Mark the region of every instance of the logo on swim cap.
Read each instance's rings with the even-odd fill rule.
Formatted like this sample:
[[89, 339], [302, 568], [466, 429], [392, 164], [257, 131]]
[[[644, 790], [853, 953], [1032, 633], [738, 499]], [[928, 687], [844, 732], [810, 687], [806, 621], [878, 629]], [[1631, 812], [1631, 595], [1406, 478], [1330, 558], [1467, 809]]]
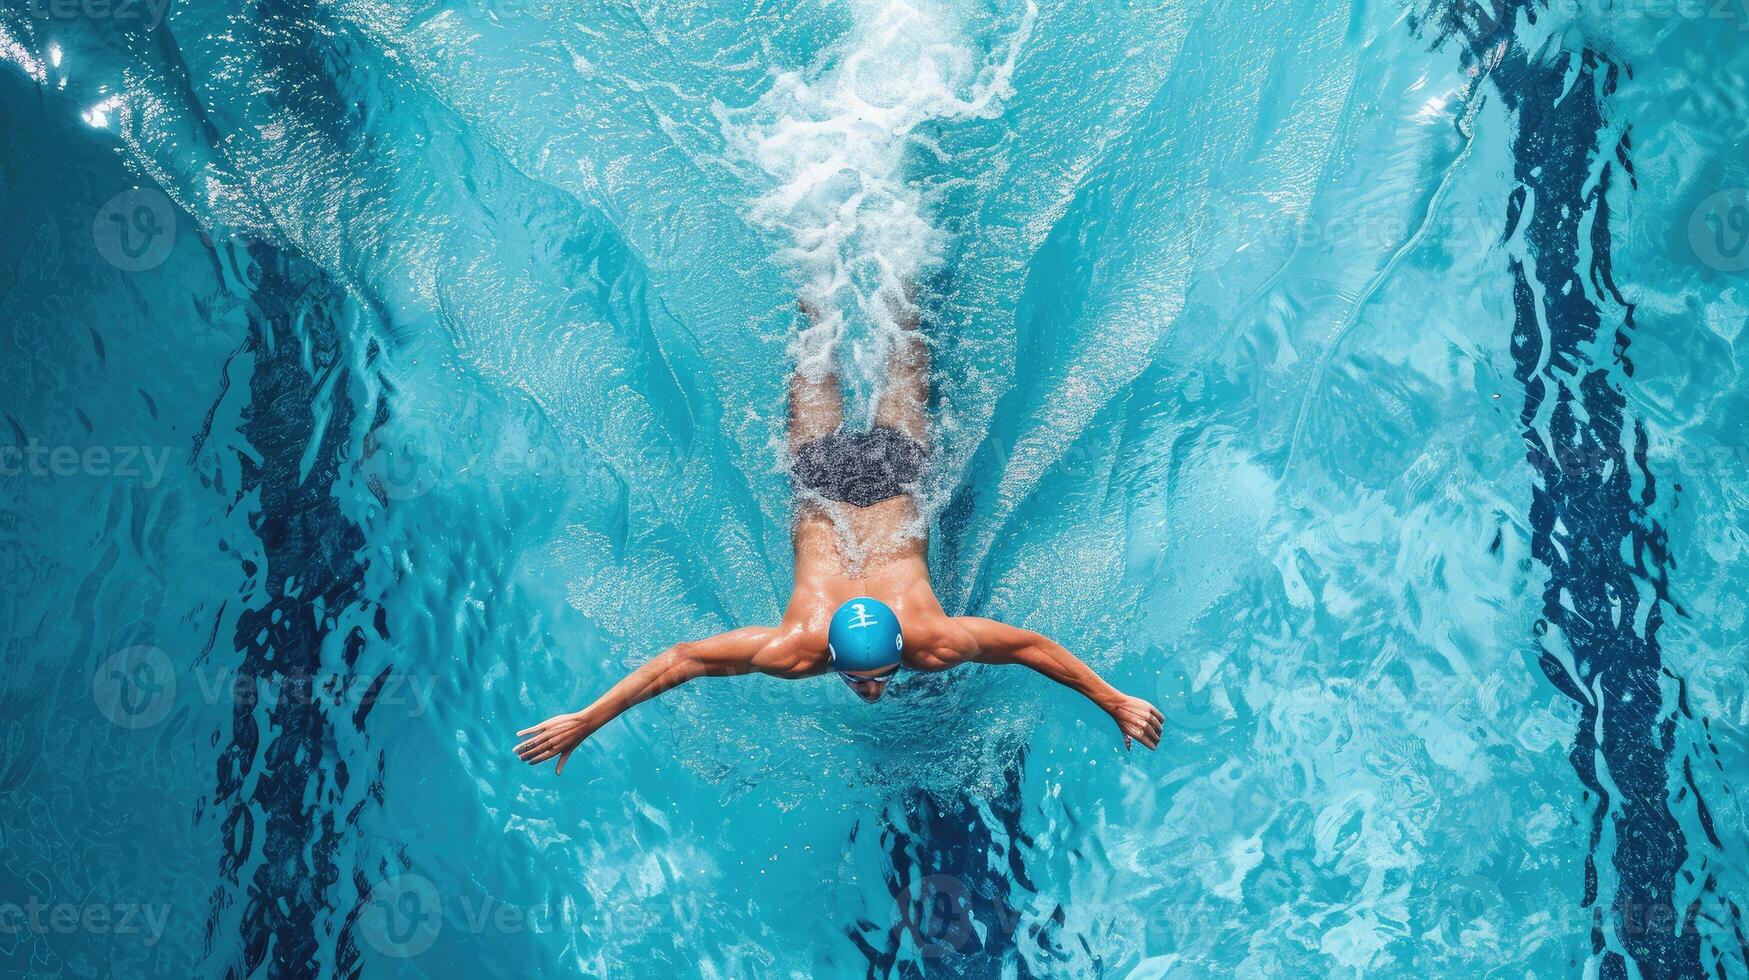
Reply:
[[868, 597], [857, 597], [846, 602], [836, 611], [830, 623], [828, 648], [833, 660], [834, 669], [841, 671], [866, 671], [894, 665], [903, 646], [903, 637], [896, 614], [882, 601]]

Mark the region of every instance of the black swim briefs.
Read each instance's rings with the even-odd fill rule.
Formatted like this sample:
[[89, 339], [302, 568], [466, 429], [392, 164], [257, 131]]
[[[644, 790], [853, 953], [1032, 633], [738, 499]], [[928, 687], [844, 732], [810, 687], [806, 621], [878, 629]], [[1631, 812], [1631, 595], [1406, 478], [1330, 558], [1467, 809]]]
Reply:
[[864, 432], [848, 433], [842, 430], [805, 444], [796, 452], [791, 471], [796, 484], [832, 500], [864, 507], [907, 493], [906, 486], [918, 482], [927, 454], [922, 445], [898, 431], [882, 426]]

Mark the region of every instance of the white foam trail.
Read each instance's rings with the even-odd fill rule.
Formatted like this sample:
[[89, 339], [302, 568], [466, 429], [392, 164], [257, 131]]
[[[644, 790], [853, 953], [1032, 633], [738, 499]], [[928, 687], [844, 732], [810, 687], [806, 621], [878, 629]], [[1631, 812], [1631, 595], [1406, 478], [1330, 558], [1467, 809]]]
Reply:
[[747, 110], [717, 110], [731, 155], [754, 164], [767, 185], [751, 207], [750, 219], [786, 240], [782, 256], [800, 275], [802, 294], [821, 311], [820, 323], [800, 333], [793, 349], [801, 370], [817, 378], [833, 365], [837, 349], [850, 327], [846, 312], [876, 329], [865, 354], [876, 360], [898, 327], [884, 295], [894, 295], [941, 257], [944, 236], [931, 220], [925, 193], [906, 177], [917, 152], [940, 153], [918, 129], [931, 122], [994, 117], [1012, 91], [1010, 82], [1020, 49], [1031, 32], [1037, 8], [1031, 0], [1000, 52], [982, 52], [968, 38], [962, 16], [942, 4], [901, 0], [857, 0], [850, 5], [854, 25], [843, 40], [806, 71], [775, 72], [770, 89]]
[[9, 32], [5, 24], [0, 23], [0, 61], [10, 61], [19, 67], [26, 75], [39, 84], [47, 83], [47, 68], [41, 59], [37, 57]]

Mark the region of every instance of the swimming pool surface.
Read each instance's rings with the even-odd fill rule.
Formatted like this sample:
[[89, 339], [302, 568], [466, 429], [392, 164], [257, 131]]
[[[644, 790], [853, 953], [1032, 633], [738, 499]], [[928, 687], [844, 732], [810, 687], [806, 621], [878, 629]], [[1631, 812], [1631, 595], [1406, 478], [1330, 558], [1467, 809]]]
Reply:
[[[1746, 977], [1749, 547], [1749, 10], [1738, 0], [1223, 2], [727, 2], [8, 0], [0, 12], [0, 575], [5, 641], [0, 697], [0, 968], [7, 976]], [[1169, 718], [1160, 752], [1125, 754], [1107, 718], [1034, 674], [985, 666], [899, 679], [885, 701], [865, 706], [833, 678], [702, 680], [636, 710], [586, 743], [560, 778], [517, 762], [514, 731], [589, 701], [630, 665], [677, 640], [776, 618], [788, 594], [790, 489], [780, 461], [787, 371], [827, 348], [798, 332], [797, 290], [824, 297], [856, 408], [877, 384], [883, 286], [919, 282], [936, 359], [938, 453], [926, 493], [935, 584], [949, 612], [995, 616], [1049, 633]]]

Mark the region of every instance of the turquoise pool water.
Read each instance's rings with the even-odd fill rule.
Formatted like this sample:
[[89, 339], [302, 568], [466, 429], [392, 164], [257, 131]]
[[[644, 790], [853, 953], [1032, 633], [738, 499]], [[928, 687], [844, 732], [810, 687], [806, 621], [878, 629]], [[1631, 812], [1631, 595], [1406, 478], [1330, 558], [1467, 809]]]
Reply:
[[[1730, 2], [1093, 3], [418, 3], [9, 0], [0, 11], [0, 412], [0, 566], [6, 639], [0, 771], [0, 967], [13, 976], [1745, 976], [1749, 838], [1739, 794], [1749, 767], [1744, 659], [1749, 295], [1749, 10]], [[1125, 754], [1105, 717], [1034, 675], [989, 667], [904, 679], [872, 707], [831, 679], [700, 681], [603, 730], [558, 778], [515, 760], [514, 730], [585, 701], [667, 642], [775, 617], [787, 596], [789, 491], [780, 460], [785, 374], [827, 346], [797, 331], [797, 289], [823, 296], [856, 407], [866, 405], [884, 332], [878, 289], [920, 281], [937, 365], [939, 456], [927, 490], [933, 574], [946, 607], [1048, 631], [1169, 718], [1160, 752]]]

